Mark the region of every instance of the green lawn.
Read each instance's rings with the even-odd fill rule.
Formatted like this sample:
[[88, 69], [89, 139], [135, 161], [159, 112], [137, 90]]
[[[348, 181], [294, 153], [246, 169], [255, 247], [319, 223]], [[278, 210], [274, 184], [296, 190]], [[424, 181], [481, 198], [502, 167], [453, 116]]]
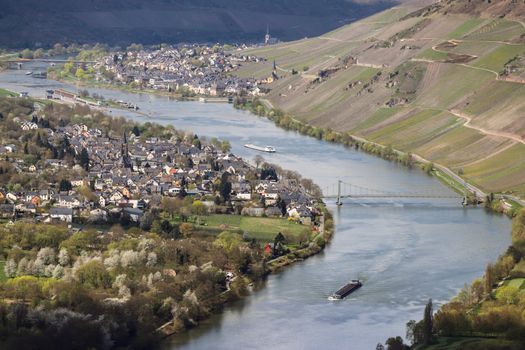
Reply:
[[7, 96], [17, 96], [19, 95], [15, 93], [6, 89], [0, 88], [0, 97]]
[[[201, 224], [206, 224], [205, 227], [223, 230], [239, 230], [243, 232], [245, 231], [252, 237], [264, 241], [271, 241], [279, 231], [288, 236], [297, 237], [303, 233], [311, 231], [309, 227], [307, 226], [295, 223], [282, 218], [246, 217], [248, 216], [232, 215], [211, 215], [209, 216], [201, 217], [200, 220]], [[196, 228], [203, 227], [199, 225]]]

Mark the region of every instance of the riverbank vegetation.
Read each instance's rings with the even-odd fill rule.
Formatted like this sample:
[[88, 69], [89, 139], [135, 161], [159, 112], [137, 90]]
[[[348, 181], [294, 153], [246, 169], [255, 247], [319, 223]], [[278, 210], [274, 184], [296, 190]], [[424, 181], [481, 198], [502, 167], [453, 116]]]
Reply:
[[[522, 208], [517, 211], [513, 220], [512, 231], [512, 243], [505, 253], [501, 255], [495, 263], [487, 265], [484, 276], [465, 286], [455, 298], [443, 306], [434, 314], [429, 315], [426, 309], [424, 319], [418, 322], [410, 321], [407, 325], [407, 339], [412, 344], [411, 348], [419, 350], [448, 349], [505, 349], [516, 350], [525, 348], [525, 210]], [[428, 327], [428, 319], [432, 319], [432, 326]]]

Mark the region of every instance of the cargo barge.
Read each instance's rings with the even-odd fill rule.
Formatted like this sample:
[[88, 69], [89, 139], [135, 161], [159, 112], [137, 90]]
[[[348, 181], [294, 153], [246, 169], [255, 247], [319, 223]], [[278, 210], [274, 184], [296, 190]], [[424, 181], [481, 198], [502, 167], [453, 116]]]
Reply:
[[352, 281], [343, 286], [329, 297], [329, 300], [340, 300], [344, 298], [361, 287], [362, 283], [358, 280], [352, 280]]
[[262, 147], [251, 144], [245, 144], [244, 147], [255, 150], [263, 152], [271, 153], [275, 153], [276, 151], [274, 147], [270, 146], [268, 146]]

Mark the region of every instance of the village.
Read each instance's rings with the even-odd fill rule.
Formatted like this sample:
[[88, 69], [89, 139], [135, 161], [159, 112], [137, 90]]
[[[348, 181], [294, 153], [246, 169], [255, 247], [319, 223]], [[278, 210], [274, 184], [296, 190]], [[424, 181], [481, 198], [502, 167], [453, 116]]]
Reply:
[[179, 91], [188, 96], [194, 95], [218, 97], [232, 96], [241, 94], [257, 96], [263, 93], [255, 78], [240, 78], [231, 74], [244, 62], [258, 62], [265, 59], [254, 56], [238, 55], [225, 50], [230, 49], [222, 45], [209, 46], [187, 45], [177, 47], [171, 46], [164, 46], [156, 50], [146, 49], [118, 52], [113, 53], [98, 60], [93, 66], [95, 73], [95, 81], [172, 92]]
[[[91, 129], [82, 124], [74, 124], [54, 129], [42, 128], [40, 135], [48, 135], [47, 142], [58, 147], [67, 143], [74, 153], [76, 176], [56, 183], [49, 183], [47, 187], [16, 191], [5, 188], [0, 190], [0, 214], [3, 219], [30, 218], [38, 222], [97, 223], [122, 222], [139, 224], [148, 210], [161, 207], [163, 197], [189, 197], [202, 203], [205, 213], [232, 213], [250, 216], [285, 217], [305, 225], [311, 225], [317, 212], [315, 200], [305, 190], [296, 179], [278, 178], [275, 171], [252, 166], [241, 158], [230, 153], [228, 144], [204, 144], [195, 136], [189, 140], [172, 139], [166, 140], [155, 137], [141, 138], [137, 128], [121, 136], [105, 135], [98, 129]], [[38, 177], [45, 169], [58, 172], [71, 167], [64, 159], [44, 159], [35, 164], [26, 164], [22, 158], [11, 158], [19, 151], [14, 143], [0, 147], [1, 156], [11, 159], [16, 172]], [[33, 132], [39, 128], [37, 121], [19, 121], [19, 127], [26, 132]]]

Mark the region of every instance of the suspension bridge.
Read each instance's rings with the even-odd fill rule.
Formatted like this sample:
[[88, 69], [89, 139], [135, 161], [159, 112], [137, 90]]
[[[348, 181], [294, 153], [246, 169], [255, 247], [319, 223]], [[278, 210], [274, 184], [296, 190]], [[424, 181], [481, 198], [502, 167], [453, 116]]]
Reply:
[[338, 183], [331, 186], [328, 186], [323, 189], [323, 198], [336, 199], [336, 205], [343, 205], [342, 200], [346, 198], [382, 198], [386, 199], [391, 198], [412, 198], [461, 199], [466, 205], [468, 193], [466, 189], [464, 195], [456, 194], [452, 194], [435, 191], [409, 192], [401, 192], [381, 190], [369, 188], [348, 183], [339, 180]]

